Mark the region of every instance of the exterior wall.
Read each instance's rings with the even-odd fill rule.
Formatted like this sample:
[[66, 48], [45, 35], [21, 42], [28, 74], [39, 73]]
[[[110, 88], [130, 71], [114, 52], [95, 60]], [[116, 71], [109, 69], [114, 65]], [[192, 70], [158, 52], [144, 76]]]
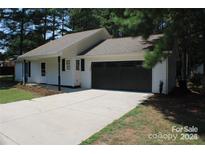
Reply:
[[[38, 60], [35, 60], [31, 61], [31, 77], [28, 77], [28, 82], [41, 83], [51, 84], [56, 85], [58, 84], [58, 62], [57, 57], [53, 58], [50, 58]], [[75, 65], [75, 59], [72, 59], [68, 57], [61, 57], [61, 85], [68, 86], [75, 86]], [[68, 70], [62, 71], [62, 59], [65, 58], [65, 60], [70, 60], [70, 68], [72, 69]], [[41, 63], [44, 62], [46, 63], [46, 76], [41, 76]]]
[[45, 60], [46, 66], [46, 82], [44, 83], [51, 84], [58, 84], [58, 61], [57, 57], [53, 58], [49, 58]]
[[73, 70], [74, 74], [73, 81], [74, 82], [74, 86], [81, 86], [81, 82], [80, 84], [81, 80], [81, 70], [79, 69], [80, 70], [76, 70], [76, 60], [81, 60], [79, 59], [74, 59], [73, 64], [73, 68], [74, 72]]
[[138, 59], [138, 57], [133, 55], [124, 55], [122, 56], [113, 56], [101, 57], [85, 58], [85, 71], [81, 71], [80, 73], [81, 81], [81, 87], [86, 88], [91, 88], [92, 79], [91, 72], [91, 63], [94, 62], [112, 61], [127, 61], [140, 60], [144, 60], [142, 59]]
[[163, 83], [163, 89], [162, 93], [167, 94], [173, 90], [173, 89], [176, 85], [176, 59], [174, 55], [173, 55], [169, 57], [162, 62], [155, 65], [152, 70], [152, 92], [155, 93], [159, 93], [159, 86], [161, 80]]
[[[155, 93], [159, 93], [159, 85], [161, 80], [164, 84], [163, 85], [163, 93], [166, 94], [174, 87], [175, 87], [175, 66], [176, 65], [172, 64], [173, 60], [172, 61], [167, 58], [161, 63], [159, 63], [153, 67], [152, 72], [152, 92]], [[93, 62], [112, 61], [124, 61], [139, 60], [143, 60], [141, 59], [136, 58], [138, 57], [126, 55], [128, 56], [115, 56], [105, 57], [99, 58], [101, 57], [89, 58], [85, 58], [85, 71], [81, 71], [80, 73], [81, 81], [81, 87], [86, 88], [91, 88], [92, 79], [91, 72], [91, 63]], [[168, 66], [168, 63], [173, 65], [170, 68], [169, 70]]]
[[41, 61], [31, 61], [31, 77], [28, 77], [28, 82], [43, 83], [45, 83], [46, 77], [42, 77], [41, 74]]
[[[79, 86], [79, 85], [84, 88], [91, 88], [91, 83], [92, 79], [91, 74], [91, 64], [92, 62], [115, 61], [122, 61], [143, 60], [141, 59], [136, 58], [138, 57], [132, 55], [101, 57], [85, 58], [85, 71], [76, 71], [76, 59], [80, 60], [82, 58], [72, 58], [68, 56], [70, 55], [62, 55], [61, 58], [61, 65], [62, 63], [62, 59], [65, 58], [65, 60], [70, 60], [70, 70], [68, 70], [62, 71], [62, 65], [61, 68], [61, 85], [68, 86]], [[155, 93], [159, 93], [159, 87], [160, 81], [163, 81], [163, 93], [166, 94], [172, 90], [175, 86], [176, 67], [174, 57], [170, 57], [163, 61], [164, 62], [159, 63], [153, 67], [152, 72], [152, 92]], [[28, 78], [28, 82], [42, 83], [53, 84], [57, 85], [58, 83], [58, 66], [57, 57], [53, 58], [51, 58], [31, 61], [31, 77]], [[18, 81], [22, 81], [22, 64], [20, 63], [16, 63], [15, 72], [16, 75], [15, 78]], [[41, 65], [42, 61], [46, 63], [46, 76], [44, 77], [41, 76]]]
[[168, 64], [167, 66], [168, 62], [168, 59], [164, 60], [164, 61], [160, 63], [160, 62], [155, 65], [152, 69], [152, 92], [155, 93], [159, 93], [159, 89], [160, 81], [164, 82], [163, 83], [163, 89], [162, 93], [167, 94], [168, 92], [168, 85], [167, 81], [168, 81], [167, 71], [168, 67], [167, 68]]
[[67, 86], [76, 86], [75, 81], [75, 72], [76, 74], [75, 69], [75, 59], [71, 59], [70, 57], [70, 59], [65, 57], [66, 60], [70, 60], [70, 70], [68, 70], [62, 71], [62, 65], [61, 68], [61, 84]]
[[18, 81], [22, 81], [22, 63], [21, 62], [17, 62], [15, 65], [15, 80]]
[[62, 71], [62, 67], [61, 70], [61, 83], [62, 85], [71, 86], [80, 86], [79, 71], [76, 71], [76, 58], [77, 50], [78, 52], [77, 46], [73, 46], [71, 50], [73, 50], [69, 52], [65, 50], [61, 56], [61, 61], [62, 59], [69, 60], [70, 60], [70, 70], [68, 70]]

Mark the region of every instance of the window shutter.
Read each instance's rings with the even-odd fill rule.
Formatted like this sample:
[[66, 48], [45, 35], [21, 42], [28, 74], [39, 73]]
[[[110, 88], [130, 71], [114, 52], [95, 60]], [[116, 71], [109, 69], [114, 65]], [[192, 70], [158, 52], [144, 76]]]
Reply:
[[83, 59], [81, 59], [81, 71], [84, 71], [85, 69], [85, 60]]
[[79, 60], [76, 60], [76, 70], [79, 70], [80, 66], [79, 68], [80, 63]]
[[62, 59], [62, 71], [65, 71], [65, 59]]
[[46, 69], [45, 71], [46, 67], [45, 65], [47, 65], [45, 63], [41, 63], [41, 76], [45, 76], [46, 74]]
[[28, 65], [28, 76], [31, 77], [31, 62], [29, 60]]

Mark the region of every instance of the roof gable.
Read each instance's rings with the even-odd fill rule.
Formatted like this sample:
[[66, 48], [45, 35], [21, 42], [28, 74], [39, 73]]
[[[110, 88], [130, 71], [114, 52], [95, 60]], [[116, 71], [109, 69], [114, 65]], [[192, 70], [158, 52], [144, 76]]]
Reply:
[[130, 53], [135, 54], [145, 52], [153, 46], [154, 42], [164, 35], [160, 34], [157, 34], [159, 35], [152, 35], [146, 40], [144, 40], [141, 36], [137, 37], [133, 37], [117, 38], [111, 38], [104, 41], [100, 44], [94, 47], [88, 52], [85, 53], [84, 56], [96, 56], [111, 55], [130, 54]]
[[26, 53], [21, 56], [19, 56], [19, 59], [21, 59], [29, 57], [34, 57], [50, 55], [56, 55], [58, 54], [65, 49], [68, 48], [76, 43], [80, 42], [80, 41], [89, 37], [96, 34], [97, 33], [101, 31], [102, 31], [108, 35], [110, 35], [109, 34], [106, 29], [102, 28], [99, 29], [91, 30], [80, 32], [69, 34], [66, 35], [56, 40], [51, 41], [30, 51]]

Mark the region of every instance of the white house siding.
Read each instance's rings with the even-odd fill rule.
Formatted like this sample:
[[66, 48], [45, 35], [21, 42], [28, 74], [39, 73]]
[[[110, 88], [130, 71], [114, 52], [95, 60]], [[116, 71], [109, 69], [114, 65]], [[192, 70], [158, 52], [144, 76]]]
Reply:
[[15, 67], [15, 80], [18, 81], [22, 81], [22, 63], [18, 62], [16, 62]]
[[[57, 57], [53, 57], [55, 58], [50, 58], [38, 60], [31, 60], [31, 77], [28, 77], [28, 82], [43, 83], [55, 85], [59, 84], [58, 83], [58, 61]], [[61, 70], [61, 84], [65, 86], [75, 86], [74, 80], [75, 74], [75, 59], [72, 59], [68, 57], [61, 57], [61, 64], [60, 62], [61, 67], [60, 72]], [[62, 59], [65, 58], [65, 60], [70, 60], [70, 68], [72, 69], [68, 70], [62, 71]], [[45, 62], [46, 64], [46, 76], [41, 76], [41, 63], [42, 63]], [[17, 74], [19, 74], [18, 72]]]
[[73, 64], [73, 69], [75, 74], [74, 75], [74, 80], [73, 78], [74, 86], [80, 86], [81, 85], [80, 81], [81, 83], [81, 73], [80, 69], [78, 70], [76, 70], [76, 60], [81, 60], [79, 59], [74, 59]]
[[111, 56], [97, 57], [90, 58], [92, 57], [88, 58], [84, 58], [85, 60], [85, 71], [81, 71], [80, 78], [81, 76], [81, 87], [86, 88], [91, 88], [91, 83], [92, 79], [91, 74], [91, 63], [94, 62], [116, 61], [128, 61], [143, 60], [143, 55], [142, 57], [133, 55], [129, 55], [117, 56], [113, 56], [115, 55]]
[[[61, 76], [61, 85], [67, 86], [71, 86], [75, 85], [73, 83], [73, 73], [74, 75], [73, 68], [73, 60], [69, 58], [65, 57], [61, 57], [60, 68], [61, 66], [60, 70]], [[48, 84], [57, 85], [58, 83], [58, 58], [56, 57], [52, 58], [49, 58], [45, 60], [46, 66], [46, 83]], [[67, 59], [71, 60], [71, 70], [68, 70], [62, 71], [62, 59], [68, 60]]]
[[65, 68], [65, 72], [64, 70], [63, 72], [61, 67], [61, 84], [66, 86], [70, 86], [74, 87], [75, 85], [75, 72], [76, 74], [75, 69], [75, 59], [68, 58], [64, 57], [65, 59], [66, 61], [66, 59], [70, 60], [70, 70], [66, 70]]
[[58, 84], [58, 58], [56, 57], [52, 58], [49, 58], [45, 60], [46, 66], [46, 83], [49, 84]]
[[41, 62], [46, 62], [42, 60], [43, 61], [36, 60], [34, 61], [30, 61], [31, 63], [31, 75], [32, 76], [28, 77], [28, 82], [43, 83], [47, 82], [46, 81], [46, 77], [42, 77], [41, 74]]
[[168, 59], [165, 59], [164, 61], [160, 63], [159, 61], [152, 69], [152, 92], [155, 93], [159, 93], [159, 89], [160, 81], [164, 82], [163, 83], [163, 89], [162, 93], [166, 94], [168, 91], [168, 82], [167, 84], [168, 78], [168, 69], [167, 71], [168, 67]]
[[174, 55], [169, 57], [162, 62], [160, 64], [160, 62], [155, 65], [152, 70], [152, 92], [155, 93], [159, 93], [159, 86], [161, 80], [163, 83], [163, 91], [161, 91], [165, 94], [167, 94], [173, 90], [173, 89], [176, 85], [176, 60], [174, 56]]
[[[58, 83], [58, 61], [57, 57], [52, 57], [54, 58], [50, 58], [35, 60], [30, 60], [31, 64], [31, 75], [32, 76], [28, 77], [28, 82], [35, 83], [44, 83], [48, 84], [57, 85]], [[62, 55], [61, 57], [60, 68], [61, 66], [60, 72], [61, 70], [61, 85], [68, 86], [72, 86], [72, 87], [81, 85], [80, 84], [80, 71], [76, 71], [76, 58], [72, 58], [67, 55]], [[20, 62], [18, 63], [16, 63], [16, 67], [15, 71], [16, 77], [16, 81], [22, 81], [22, 63]], [[62, 71], [62, 59], [69, 60], [70, 60], [70, 70], [65, 69], [65, 71]], [[45, 62], [46, 64], [46, 76], [41, 76], [41, 63], [42, 63]]]
[[[61, 70], [61, 84], [67, 86], [72, 86], [72, 87], [76, 86], [80, 86], [80, 82], [79, 71], [76, 71], [76, 62], [77, 58], [76, 60], [77, 51], [79, 50], [77, 46], [75, 45], [73, 45], [71, 49], [70, 47], [68, 52], [68, 50], [65, 50], [61, 56], [61, 61], [62, 59], [69, 60], [70, 60], [70, 70], [68, 70], [62, 71], [62, 67]], [[62, 62], [61, 63], [62, 65]]]

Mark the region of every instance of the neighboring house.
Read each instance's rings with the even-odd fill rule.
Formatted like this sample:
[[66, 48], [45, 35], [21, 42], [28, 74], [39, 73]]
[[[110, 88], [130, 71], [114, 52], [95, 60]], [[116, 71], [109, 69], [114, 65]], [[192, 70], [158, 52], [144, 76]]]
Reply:
[[14, 71], [15, 63], [14, 58], [12, 58], [2, 61], [0, 61], [0, 75], [14, 75]]
[[0, 61], [0, 67], [14, 67], [15, 65], [14, 59], [13, 58], [9, 58], [11, 59], [8, 59], [4, 61]]
[[142, 64], [144, 59], [144, 54], [152, 45], [155, 40], [159, 39], [163, 35], [153, 35], [146, 41], [139, 37], [112, 38], [105, 28], [104, 28], [80, 32], [66, 35], [59, 39], [52, 41], [33, 50], [19, 57], [16, 63], [16, 81], [41, 83], [55, 85], [59, 85], [59, 91], [61, 86], [91, 88], [121, 90], [132, 90], [137, 91], [158, 93], [160, 81], [163, 81], [163, 93], [167, 93], [175, 87], [176, 65], [175, 59], [172, 55], [167, 58], [163, 62], [159, 63], [150, 70], [143, 68]]

